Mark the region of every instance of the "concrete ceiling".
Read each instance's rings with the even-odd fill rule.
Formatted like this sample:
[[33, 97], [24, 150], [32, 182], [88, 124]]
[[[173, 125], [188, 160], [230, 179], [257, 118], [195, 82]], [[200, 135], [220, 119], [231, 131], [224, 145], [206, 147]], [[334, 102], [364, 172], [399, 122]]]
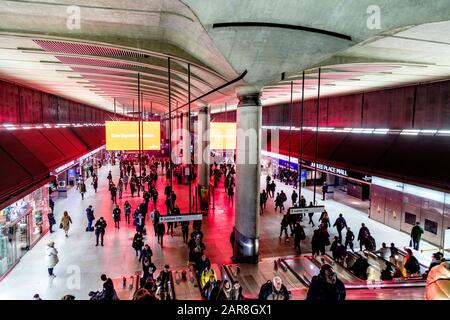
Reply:
[[[321, 90], [324, 95], [334, 95], [395, 86], [422, 81], [432, 81], [449, 77], [450, 0], [433, 0], [432, 4], [415, 0], [284, 0], [282, 5], [276, 5], [270, 0], [151, 0], [77, 0], [0, 0], [0, 77], [85, 103], [112, 110], [114, 97], [118, 103], [118, 112], [123, 104], [130, 109], [133, 99], [137, 100], [136, 90], [137, 74], [141, 75], [145, 106], [152, 104], [153, 110], [161, 113], [167, 111], [167, 57], [172, 59], [172, 106], [185, 103], [187, 99], [187, 63], [192, 65], [192, 98], [196, 97], [235, 78], [246, 69], [248, 73], [244, 80], [197, 103], [209, 103], [218, 108], [236, 103], [235, 90], [241, 85], [250, 85], [263, 89], [263, 104], [290, 102], [290, 81], [294, 81], [294, 100], [300, 99], [301, 71], [307, 70], [305, 98], [313, 98], [317, 93], [317, 72], [314, 67], [324, 67]], [[68, 28], [68, 8], [71, 4], [79, 7], [81, 20], [80, 29]], [[376, 4], [380, 10], [380, 29], [368, 28], [367, 23], [372, 14], [367, 8]], [[248, 22], [265, 24], [263, 26], [238, 26]], [[282, 72], [286, 78], [280, 82]], [[231, 26], [226, 23], [238, 23]]]

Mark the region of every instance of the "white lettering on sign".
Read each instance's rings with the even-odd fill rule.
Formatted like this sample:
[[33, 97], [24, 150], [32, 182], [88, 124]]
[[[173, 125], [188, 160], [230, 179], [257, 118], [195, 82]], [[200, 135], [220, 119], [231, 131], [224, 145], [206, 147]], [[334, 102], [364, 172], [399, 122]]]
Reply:
[[56, 168], [54, 172], [57, 173], [61, 172], [70, 167], [74, 165], [75, 165], [76, 161], [74, 160], [60, 167]]
[[202, 220], [203, 216], [202, 214], [184, 214], [182, 215], [161, 215], [159, 221], [162, 222], [178, 222], [185, 221]]
[[321, 164], [317, 164], [317, 167], [316, 164], [317, 163], [312, 162], [310, 166], [315, 167], [320, 170], [327, 171], [325, 172], [330, 172], [336, 174], [346, 176], [348, 176], [348, 174], [346, 170], [344, 169], [334, 167]]
[[292, 215], [303, 215], [309, 213], [321, 212], [325, 211], [325, 207], [323, 206], [315, 206], [313, 207], [309, 207], [301, 208], [295, 207], [289, 208], [289, 213]]

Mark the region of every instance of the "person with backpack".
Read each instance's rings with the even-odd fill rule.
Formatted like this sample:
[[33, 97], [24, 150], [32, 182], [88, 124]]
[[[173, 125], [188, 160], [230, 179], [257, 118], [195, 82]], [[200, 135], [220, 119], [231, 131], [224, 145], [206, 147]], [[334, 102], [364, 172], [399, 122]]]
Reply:
[[340, 242], [342, 242], [342, 230], [347, 227], [347, 224], [345, 219], [344, 219], [342, 214], [339, 214], [339, 217], [338, 217], [333, 225], [334, 228], [335, 226], [338, 232], [338, 237]]
[[309, 287], [306, 300], [311, 301], [344, 301], [346, 297], [346, 290], [344, 285], [342, 281], [338, 279], [336, 274], [333, 269], [332, 266], [328, 264], [324, 264], [321, 268], [318, 276], [314, 276], [311, 281], [310, 287]]
[[258, 300], [289, 300], [289, 292], [286, 287], [282, 282], [282, 280], [279, 276], [275, 276], [270, 282], [270, 280], [261, 286], [260, 291], [258, 295]]
[[419, 245], [421, 238], [421, 237], [424, 232], [423, 228], [420, 226], [420, 222], [416, 222], [416, 225], [412, 228], [410, 236], [411, 236], [411, 240], [410, 247], [412, 243], [412, 246], [414, 250], [419, 250]]
[[95, 226], [96, 244], [97, 247], [99, 244], [99, 236], [101, 239], [101, 246], [104, 246], [104, 239], [105, 231], [107, 224], [105, 220], [104, 220], [102, 216], [96, 223]]
[[294, 248], [300, 256], [301, 252], [301, 244], [300, 246], [301, 241], [306, 239], [306, 235], [302, 226], [297, 222], [294, 227]]
[[360, 245], [360, 251], [362, 251], [362, 248], [365, 243], [367, 243], [367, 239], [369, 234], [370, 233], [368, 228], [366, 227], [364, 223], [362, 223], [358, 235], [357, 240], [359, 241]]
[[86, 232], [89, 232], [94, 231], [94, 226], [93, 228], [92, 224], [95, 219], [94, 212], [92, 205], [88, 205], [90, 206], [86, 209], [87, 221], [88, 219], [88, 224], [86, 228]]

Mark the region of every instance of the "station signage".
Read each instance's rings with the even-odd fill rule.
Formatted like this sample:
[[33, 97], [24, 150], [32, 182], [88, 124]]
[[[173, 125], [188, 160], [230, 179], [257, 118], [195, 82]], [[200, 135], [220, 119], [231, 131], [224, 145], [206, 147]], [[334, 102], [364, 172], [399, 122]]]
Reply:
[[237, 128], [236, 123], [216, 122], [210, 122], [210, 150], [235, 150], [236, 146]]
[[313, 162], [309, 165], [314, 168], [317, 167], [319, 170], [336, 174], [348, 177], [348, 175], [347, 170], [326, 165], [318, 163]]
[[289, 208], [289, 213], [292, 215], [304, 215], [310, 213], [322, 212], [325, 211], [325, 207], [323, 206], [313, 206], [311, 207], [293, 207]]
[[175, 215], [161, 215], [159, 221], [162, 222], [178, 222], [187, 221], [202, 220], [203, 216], [203, 214], [177, 214]]

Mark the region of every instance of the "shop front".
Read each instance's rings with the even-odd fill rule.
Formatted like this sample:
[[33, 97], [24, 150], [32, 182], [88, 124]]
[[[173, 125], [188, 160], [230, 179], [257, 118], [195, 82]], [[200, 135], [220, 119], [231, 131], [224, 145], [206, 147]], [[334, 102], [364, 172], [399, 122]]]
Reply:
[[47, 216], [49, 211], [49, 187], [45, 185], [34, 191], [20, 200], [5, 208], [0, 211], [0, 279], [14, 266], [27, 251], [37, 243], [48, 230]]

